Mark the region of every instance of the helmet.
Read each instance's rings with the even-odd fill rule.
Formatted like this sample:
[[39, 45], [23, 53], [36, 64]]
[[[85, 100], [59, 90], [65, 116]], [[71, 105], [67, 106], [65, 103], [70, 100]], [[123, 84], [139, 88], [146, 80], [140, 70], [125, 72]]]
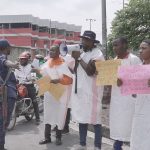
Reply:
[[24, 52], [20, 54], [19, 59], [25, 58], [23, 59], [29, 59], [29, 57], [26, 52]]
[[39, 54], [38, 54], [34, 56], [36, 57], [34, 58], [39, 59], [44, 59], [44, 56]]

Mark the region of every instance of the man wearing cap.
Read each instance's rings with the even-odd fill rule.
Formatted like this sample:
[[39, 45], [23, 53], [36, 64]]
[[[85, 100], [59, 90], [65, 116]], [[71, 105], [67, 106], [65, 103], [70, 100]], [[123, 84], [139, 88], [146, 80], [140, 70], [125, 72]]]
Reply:
[[20, 68], [18, 71], [16, 68], [15, 73], [16, 78], [19, 82], [19, 84], [22, 84], [26, 86], [28, 91], [28, 95], [31, 99], [32, 101], [35, 114], [36, 120], [36, 122], [37, 126], [40, 122], [39, 110], [37, 101], [36, 100], [36, 90], [33, 83], [31, 74], [32, 72], [32, 67], [30, 63], [29, 62], [29, 57], [26, 52], [23, 52], [19, 57], [20, 64]]
[[96, 70], [95, 65], [93, 62], [97, 60], [104, 60], [103, 54], [102, 53], [100, 49], [96, 47], [95, 43], [99, 43], [100, 42], [96, 40], [96, 35], [94, 32], [90, 31], [85, 31], [82, 36], [79, 37], [82, 39], [83, 50], [82, 54], [80, 51], [74, 51], [72, 54], [76, 61], [75, 71], [76, 73], [76, 79], [73, 86], [73, 91], [71, 100], [72, 116], [73, 120], [79, 123], [79, 125], [80, 145], [77, 147], [80, 149], [86, 149], [86, 138], [87, 134], [88, 124], [90, 124], [94, 125], [95, 136], [94, 145], [97, 150], [101, 149], [101, 141], [102, 137], [101, 128], [101, 103], [103, 92], [103, 87], [97, 87], [96, 84]]
[[[17, 95], [16, 88], [16, 80], [13, 72], [11, 72], [11, 68], [17, 68], [19, 67], [18, 63], [14, 63], [8, 60], [7, 61], [7, 56], [10, 54], [11, 46], [8, 41], [3, 39], [4, 40], [0, 40], [0, 93], [1, 91], [0, 96], [0, 150], [5, 150], [4, 146], [5, 142], [5, 135], [6, 127], [9, 125], [10, 119], [14, 106]], [[8, 89], [3, 91], [2, 85], [3, 85], [6, 80], [5, 86]]]

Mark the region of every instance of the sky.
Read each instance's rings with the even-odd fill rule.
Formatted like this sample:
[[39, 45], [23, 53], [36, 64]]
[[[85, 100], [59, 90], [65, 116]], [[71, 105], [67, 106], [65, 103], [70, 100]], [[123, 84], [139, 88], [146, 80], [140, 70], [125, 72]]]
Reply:
[[[82, 26], [82, 34], [84, 30], [89, 30], [90, 28], [90, 22], [85, 20], [88, 19], [94, 19], [97, 21], [93, 21], [92, 24], [91, 28], [97, 35], [97, 39], [101, 41], [102, 26], [101, 19], [101, 0], [1, 0], [0, 7], [0, 15], [13, 15], [26, 14], [30, 14], [34, 16], [34, 17], [38, 17], [42, 19], [50, 19], [53, 21], [65, 22], [69, 24], [73, 24]], [[111, 31], [110, 29], [111, 25], [111, 22], [115, 16], [115, 12], [123, 8], [123, 0], [106, 0], [107, 6], [107, 27], [108, 35]], [[126, 3], [129, 0], [125, 0]]]

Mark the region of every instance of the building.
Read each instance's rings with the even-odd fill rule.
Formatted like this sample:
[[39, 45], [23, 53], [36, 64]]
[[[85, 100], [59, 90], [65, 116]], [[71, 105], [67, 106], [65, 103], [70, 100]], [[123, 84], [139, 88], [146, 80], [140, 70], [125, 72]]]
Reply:
[[15, 53], [15, 56], [18, 56], [22, 51], [26, 50], [31, 51], [33, 57], [37, 52], [46, 55], [48, 50], [55, 39], [65, 40], [69, 44], [73, 43], [77, 43], [81, 42], [79, 36], [81, 32], [81, 26], [77, 26], [73, 24], [61, 23], [57, 21], [53, 21], [49, 19], [41, 19], [37, 17], [33, 17], [32, 15], [1, 15], [0, 18], [0, 39], [4, 38], [8, 40], [13, 46], [14, 48], [18, 49], [17, 53]]

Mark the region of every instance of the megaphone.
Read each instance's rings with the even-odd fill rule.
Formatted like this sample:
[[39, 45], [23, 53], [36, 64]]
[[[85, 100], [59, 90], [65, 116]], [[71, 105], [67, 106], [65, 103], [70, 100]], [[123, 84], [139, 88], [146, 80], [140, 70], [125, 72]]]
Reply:
[[65, 43], [61, 43], [60, 46], [60, 53], [62, 56], [66, 56], [67, 54], [71, 54], [73, 50], [74, 51], [82, 51], [83, 46], [80, 44], [76, 44], [68, 45], [64, 42]]

